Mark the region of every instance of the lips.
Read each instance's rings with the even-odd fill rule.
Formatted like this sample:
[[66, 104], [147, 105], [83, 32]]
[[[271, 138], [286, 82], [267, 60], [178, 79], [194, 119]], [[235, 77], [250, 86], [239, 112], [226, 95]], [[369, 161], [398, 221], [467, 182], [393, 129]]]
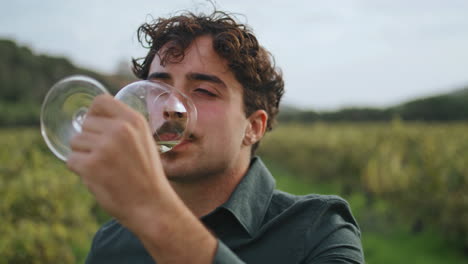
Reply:
[[159, 128], [156, 131], [153, 135], [156, 141], [171, 141], [180, 140], [184, 131], [185, 126], [181, 124], [178, 122], [174, 122], [168, 121], [170, 122], [166, 122]]
[[193, 142], [194, 141], [187, 139], [185, 139], [181, 141], [176, 145], [172, 148], [171, 152], [178, 153], [178, 152], [186, 150], [188, 146], [190, 146]]
[[171, 141], [180, 140], [180, 136], [181, 137], [179, 133], [163, 133], [156, 136], [162, 141]]

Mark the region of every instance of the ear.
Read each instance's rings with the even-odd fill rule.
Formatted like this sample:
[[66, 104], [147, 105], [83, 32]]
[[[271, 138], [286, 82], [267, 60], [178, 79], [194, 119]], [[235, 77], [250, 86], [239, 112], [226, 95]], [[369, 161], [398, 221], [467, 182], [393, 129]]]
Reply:
[[260, 140], [263, 136], [266, 130], [268, 115], [264, 110], [257, 110], [248, 117], [248, 121], [249, 123], [247, 124], [244, 136], [243, 143], [244, 145], [249, 146], [254, 144]]

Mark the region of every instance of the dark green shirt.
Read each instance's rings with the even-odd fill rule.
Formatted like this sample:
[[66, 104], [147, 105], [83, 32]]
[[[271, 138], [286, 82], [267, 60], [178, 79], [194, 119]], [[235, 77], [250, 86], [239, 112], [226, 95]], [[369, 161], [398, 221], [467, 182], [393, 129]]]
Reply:
[[[346, 201], [336, 196], [313, 195], [297, 196], [275, 190], [275, 181], [259, 158], [253, 158], [248, 172], [237, 187], [227, 202], [201, 219], [207, 227], [215, 233], [219, 240], [214, 263], [266, 263], [271, 264], [282, 263], [364, 263], [359, 229]], [[90, 264], [121, 263], [154, 263], [136, 236], [116, 221], [111, 221], [102, 227], [96, 234], [86, 263]]]

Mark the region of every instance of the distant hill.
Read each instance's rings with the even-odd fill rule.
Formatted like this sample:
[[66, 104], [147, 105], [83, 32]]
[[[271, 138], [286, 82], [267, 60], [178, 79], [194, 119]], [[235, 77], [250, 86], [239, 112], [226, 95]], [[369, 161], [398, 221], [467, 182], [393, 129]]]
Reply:
[[345, 108], [335, 111], [327, 111], [299, 110], [289, 106], [285, 106], [285, 111], [280, 111], [279, 122], [304, 122], [302, 123], [321, 121], [327, 121], [331, 122], [336, 121], [368, 122], [369, 121], [389, 121], [396, 118], [403, 120], [412, 121], [447, 122], [448, 121], [468, 121], [468, 86], [454, 92], [421, 98], [408, 101], [401, 104], [386, 108], [357, 107], [349, 108]]
[[399, 116], [404, 120], [438, 121], [447, 121], [468, 120], [468, 87], [453, 92], [414, 100], [413, 100], [392, 108], [390, 110]]
[[[5, 39], [0, 39], [0, 126], [39, 125], [40, 106], [45, 95], [52, 85], [62, 78], [75, 74], [83, 74], [94, 78], [102, 83], [114, 94], [118, 89], [136, 79], [126, 74], [105, 75], [76, 66], [66, 58], [33, 53], [28, 47], [19, 46], [13, 41]], [[468, 86], [454, 92], [412, 100], [398, 105], [382, 109], [365, 107], [346, 108], [335, 111], [321, 112], [310, 110], [299, 110], [287, 105], [281, 108], [279, 122], [301, 122], [305, 123], [319, 121], [350, 121], [354, 122], [367, 121], [387, 121], [397, 118], [414, 121], [451, 121], [468, 120]]]
[[115, 93], [117, 89], [134, 80], [133, 78], [125, 75], [106, 75], [78, 67], [71, 63], [68, 59], [61, 57], [56, 57], [40, 54], [35, 54], [27, 47], [18, 46], [14, 41], [4, 39], [0, 39], [0, 126], [31, 125], [37, 125], [39, 122], [39, 112], [40, 106], [47, 92], [54, 83], [67, 76], [78, 74], [86, 75], [96, 79], [109, 89], [111, 93]]

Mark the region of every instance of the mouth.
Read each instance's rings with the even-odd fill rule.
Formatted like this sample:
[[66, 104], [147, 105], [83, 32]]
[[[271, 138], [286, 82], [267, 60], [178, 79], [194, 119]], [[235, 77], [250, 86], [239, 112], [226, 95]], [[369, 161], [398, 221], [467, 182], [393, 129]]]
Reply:
[[157, 141], [158, 141], [159, 138], [159, 141], [173, 141], [180, 140], [181, 138], [181, 134], [177, 133], [172, 133], [168, 132], [168, 133], [159, 134], [155, 134], [154, 136]]
[[177, 122], [165, 122], [153, 135], [154, 139], [157, 141], [174, 141], [181, 140], [184, 132], [184, 126]]
[[172, 148], [171, 152], [182, 150], [187, 146], [195, 142], [195, 138], [192, 133], [188, 138], [182, 138], [181, 141]]

